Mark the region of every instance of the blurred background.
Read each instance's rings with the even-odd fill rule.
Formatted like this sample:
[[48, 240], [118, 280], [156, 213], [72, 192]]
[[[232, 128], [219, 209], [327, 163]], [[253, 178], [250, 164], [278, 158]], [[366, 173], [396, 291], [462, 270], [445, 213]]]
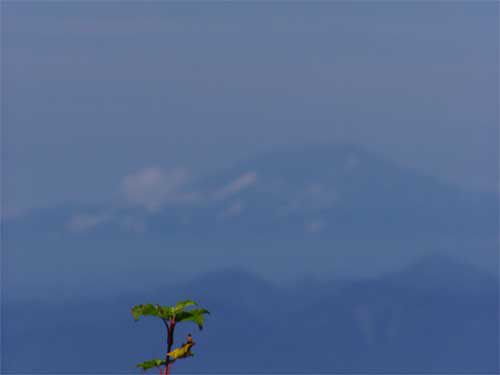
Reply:
[[1, 7], [2, 57], [2, 333], [2, 373], [134, 373], [136, 363], [163, 355], [163, 324], [149, 318], [134, 324], [129, 308], [140, 303], [174, 304], [178, 299], [195, 298], [212, 312], [202, 333], [193, 326], [180, 329], [178, 343], [189, 330], [197, 340], [196, 357], [175, 365], [178, 373], [499, 373], [499, 345], [498, 158], [499, 10], [496, 2], [260, 2], [256, 3], [62, 2], [2, 2]]

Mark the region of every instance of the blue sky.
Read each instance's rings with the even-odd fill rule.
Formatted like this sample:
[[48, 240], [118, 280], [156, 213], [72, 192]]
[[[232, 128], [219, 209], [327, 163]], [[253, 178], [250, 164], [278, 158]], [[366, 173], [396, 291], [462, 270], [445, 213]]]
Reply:
[[468, 188], [494, 190], [498, 179], [498, 5], [494, 2], [395, 2], [239, 3], [182, 3], [130, 2], [118, 5], [111, 2], [3, 2], [2, 43], [4, 182], [7, 211], [64, 203], [113, 201], [122, 178], [140, 169], [155, 166], [167, 169], [185, 168], [195, 175], [227, 166], [234, 162], [280, 146], [349, 141], [366, 146], [404, 165], [415, 168]]

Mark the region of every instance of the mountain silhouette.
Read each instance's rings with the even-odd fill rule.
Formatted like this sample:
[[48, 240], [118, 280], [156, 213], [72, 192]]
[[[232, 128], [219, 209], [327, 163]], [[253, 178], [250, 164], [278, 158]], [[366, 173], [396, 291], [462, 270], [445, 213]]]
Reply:
[[[106, 299], [85, 299], [32, 303], [11, 302], [4, 304], [2, 340], [3, 372], [103, 373], [134, 372], [133, 365], [147, 358], [160, 356], [164, 348], [163, 325], [153, 318], [133, 322], [129, 309], [134, 304], [146, 302], [167, 304], [187, 296], [195, 298], [211, 311], [204, 330], [199, 333], [194, 325], [178, 326], [178, 338], [191, 331], [197, 341], [196, 358], [177, 364], [175, 370], [179, 373], [289, 373], [294, 372], [391, 373], [498, 373], [498, 313], [498, 278], [445, 256], [433, 255], [393, 274], [372, 279], [316, 281], [312, 280], [279, 286], [242, 270], [232, 269], [211, 272], [188, 281], [164, 283], [156, 289], [133, 294], [119, 293]], [[481, 287], [465, 290], [460, 286], [450, 293], [450, 287], [461, 273], [469, 280], [482, 280]], [[422, 288], [422, 277], [415, 278], [415, 273], [433, 274], [438, 271], [441, 278], [425, 278], [426, 287]]]
[[[489, 268], [493, 272], [497, 267], [498, 197], [494, 194], [461, 190], [438, 179], [401, 166], [355, 145], [323, 145], [273, 151], [235, 164], [230, 168], [189, 181], [166, 203], [151, 212], [144, 207], [121, 205], [65, 205], [35, 211], [4, 223], [4, 244], [9, 265], [6, 281], [11, 291], [23, 284], [25, 292], [44, 286], [46, 294], [63, 284], [71, 288], [103, 288], [111, 278], [118, 285], [133, 277], [141, 277], [144, 284], [153, 285], [159, 282], [158, 275], [164, 272], [186, 279], [212, 269], [242, 267], [276, 281], [284, 278], [290, 280], [313, 273], [327, 279], [331, 274], [344, 277], [375, 276], [403, 266], [430, 252], [446, 253], [464, 261]], [[29, 278], [19, 278], [18, 274], [31, 275], [36, 282], [30, 283]]]

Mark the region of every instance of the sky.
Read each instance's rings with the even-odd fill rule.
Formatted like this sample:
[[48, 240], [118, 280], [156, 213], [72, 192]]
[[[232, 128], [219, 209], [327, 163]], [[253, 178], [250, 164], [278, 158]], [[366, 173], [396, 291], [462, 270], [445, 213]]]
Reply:
[[498, 45], [498, 4], [494, 2], [276, 2], [240, 3], [78, 2], [3, 2], [2, 7], [2, 146], [4, 207], [7, 213], [71, 202], [82, 203], [112, 201], [117, 196], [121, 180], [138, 171], [156, 167], [171, 171], [185, 170], [197, 175], [227, 167], [238, 161], [279, 147], [309, 144], [349, 142], [365, 146], [403, 165], [415, 168], [467, 189], [496, 190], [498, 179]]

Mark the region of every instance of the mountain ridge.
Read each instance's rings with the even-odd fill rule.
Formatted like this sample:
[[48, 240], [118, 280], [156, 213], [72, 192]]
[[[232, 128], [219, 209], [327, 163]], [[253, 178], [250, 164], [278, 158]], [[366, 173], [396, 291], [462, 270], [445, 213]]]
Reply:
[[[113, 373], [134, 372], [133, 366], [145, 358], [160, 356], [163, 343], [163, 325], [154, 319], [142, 319], [135, 324], [130, 313], [131, 306], [138, 303], [171, 303], [189, 296], [211, 311], [203, 331], [197, 331], [194, 326], [180, 325], [177, 334], [181, 337], [191, 331], [197, 340], [196, 361], [185, 361], [175, 369], [180, 373], [289, 373], [296, 372], [387, 373], [498, 373], [498, 282], [490, 288], [465, 291], [459, 288], [453, 295], [440, 283], [424, 290], [401, 279], [389, 278], [319, 282], [278, 287], [244, 270], [227, 270], [200, 276], [188, 282], [167, 281], [154, 290], [132, 293], [116, 290], [114, 296], [108, 298], [64, 300], [23, 304], [3, 303], [2, 341], [9, 344], [2, 347], [2, 372]], [[456, 277], [453, 269], [458, 263], [433, 258], [445, 277]], [[302, 358], [311, 360], [290, 362], [290, 358]], [[471, 273], [479, 272], [475, 268], [467, 267]]]

